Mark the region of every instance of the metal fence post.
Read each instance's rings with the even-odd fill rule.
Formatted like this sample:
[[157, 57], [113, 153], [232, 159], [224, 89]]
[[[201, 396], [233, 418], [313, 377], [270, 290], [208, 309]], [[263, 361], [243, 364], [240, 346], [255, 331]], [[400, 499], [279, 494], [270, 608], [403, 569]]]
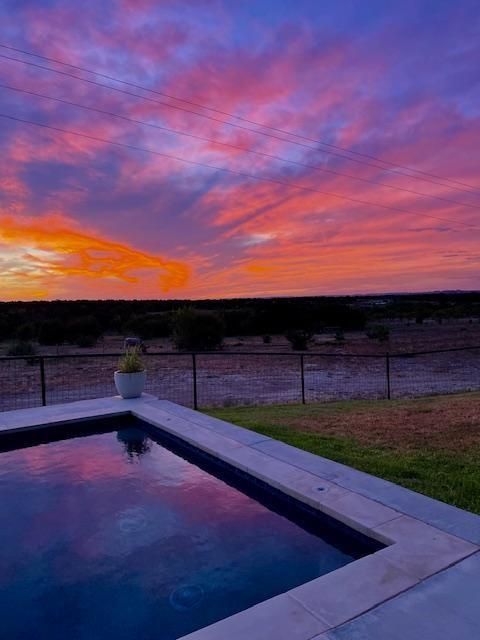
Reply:
[[306, 404], [305, 397], [305, 388], [304, 367], [304, 354], [301, 354], [300, 357], [301, 378], [301, 388], [302, 400], [302, 404]]
[[41, 392], [42, 400], [42, 406], [46, 406], [46, 386], [45, 375], [44, 358], [40, 357], [39, 361], [40, 367]]
[[196, 354], [192, 352], [192, 363], [193, 385], [193, 401], [194, 409], [197, 410], [198, 408], [197, 385], [197, 377], [196, 358]]
[[390, 355], [388, 351], [386, 354], [386, 369], [387, 389], [387, 399], [390, 400], [391, 398], [391, 390], [390, 369]]

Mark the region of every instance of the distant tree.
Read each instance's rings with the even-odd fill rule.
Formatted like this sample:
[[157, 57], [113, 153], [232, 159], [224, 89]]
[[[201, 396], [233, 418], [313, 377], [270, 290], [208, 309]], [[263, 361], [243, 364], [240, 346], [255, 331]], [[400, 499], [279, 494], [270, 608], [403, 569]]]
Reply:
[[213, 350], [219, 348], [222, 344], [224, 333], [224, 326], [222, 320], [216, 313], [187, 307], [177, 310], [172, 314], [173, 334], [173, 341], [178, 349], [191, 351], [202, 350]]
[[313, 337], [313, 333], [307, 330], [301, 329], [295, 330], [289, 330], [286, 334], [286, 338], [290, 343], [293, 350], [301, 350], [303, 351], [308, 349], [308, 345]]
[[13, 315], [6, 313], [0, 315], [0, 342], [12, 338], [15, 334], [18, 324], [15, 317]]
[[67, 323], [65, 330], [65, 339], [72, 344], [75, 344], [80, 347], [89, 347], [94, 346], [99, 338], [103, 334], [99, 323], [94, 316], [85, 316], [83, 317], [76, 318]]
[[258, 335], [259, 331], [256, 322], [256, 316], [255, 311], [247, 307], [244, 308], [222, 309], [222, 314], [225, 330], [225, 335], [229, 336], [252, 335]]
[[16, 338], [21, 342], [27, 342], [32, 340], [36, 337], [36, 333], [35, 326], [31, 323], [22, 323], [18, 328], [16, 332]]
[[65, 341], [66, 336], [65, 329], [65, 325], [61, 322], [57, 320], [46, 320], [41, 323], [39, 330], [38, 340], [41, 345], [51, 346], [61, 344]]
[[319, 313], [326, 325], [337, 327], [342, 330], [361, 330], [365, 328], [366, 322], [366, 316], [364, 311], [344, 304], [334, 303], [336, 304], [325, 304], [319, 309]]
[[155, 313], [151, 314], [147, 314], [130, 318], [123, 328], [125, 334], [138, 336], [144, 340], [155, 338], [166, 337], [171, 334], [171, 320], [168, 313]]

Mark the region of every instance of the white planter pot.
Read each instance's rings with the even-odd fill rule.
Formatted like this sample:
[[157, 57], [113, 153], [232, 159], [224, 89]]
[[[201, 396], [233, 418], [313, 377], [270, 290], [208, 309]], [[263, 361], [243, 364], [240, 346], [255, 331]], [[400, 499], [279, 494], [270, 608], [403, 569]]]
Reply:
[[114, 376], [114, 380], [116, 388], [121, 397], [125, 399], [140, 397], [145, 387], [146, 377], [146, 370], [141, 372], [131, 373], [123, 373], [119, 371], [115, 371]]

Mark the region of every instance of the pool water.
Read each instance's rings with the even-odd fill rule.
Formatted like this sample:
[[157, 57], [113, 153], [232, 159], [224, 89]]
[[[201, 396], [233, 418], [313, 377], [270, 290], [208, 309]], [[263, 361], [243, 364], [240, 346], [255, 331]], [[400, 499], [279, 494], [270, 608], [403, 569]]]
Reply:
[[288, 518], [269, 508], [268, 499], [257, 500], [199, 466], [164, 447], [136, 423], [105, 433], [97, 433], [0, 452], [0, 637], [7, 639], [71, 640], [138, 639], [173, 640], [344, 565], [369, 551], [327, 528], [327, 539], [318, 536], [314, 526], [300, 527], [290, 513]]

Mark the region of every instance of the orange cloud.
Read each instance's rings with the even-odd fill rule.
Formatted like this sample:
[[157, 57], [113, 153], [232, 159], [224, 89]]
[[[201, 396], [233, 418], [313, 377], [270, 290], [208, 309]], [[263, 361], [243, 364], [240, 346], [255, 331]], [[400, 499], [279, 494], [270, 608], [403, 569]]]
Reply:
[[[68, 287], [71, 295], [73, 281], [81, 290], [87, 280], [90, 291], [108, 297], [109, 287], [118, 293], [118, 283], [129, 285], [130, 293], [135, 295], [136, 286], [140, 296], [145, 294], [145, 282], [151, 289], [152, 295], [178, 288], [185, 287], [189, 279], [190, 269], [185, 263], [160, 256], [140, 251], [126, 244], [105, 239], [94, 233], [82, 231], [75, 222], [63, 216], [53, 214], [39, 217], [0, 215], [0, 269], [2, 280], [0, 298], [13, 299], [20, 297], [50, 297], [60, 295], [63, 289]], [[92, 280], [102, 281], [101, 287], [92, 287]]]
[[[352, 192], [351, 196], [391, 206], [405, 208], [405, 212], [389, 211], [388, 215], [380, 208], [368, 208], [354, 203], [344, 204], [329, 196], [283, 189], [275, 185], [256, 184], [245, 190], [244, 186], [216, 186], [203, 199], [214, 213], [209, 222], [219, 232], [214, 249], [226, 242], [242, 249], [233, 253], [226, 267], [211, 273], [205, 273], [196, 289], [198, 295], [218, 296], [267, 295], [298, 295], [406, 290], [443, 289], [445, 282], [454, 282], [454, 288], [468, 288], [475, 278], [480, 262], [477, 231], [461, 226], [462, 221], [473, 224], [472, 210], [446, 203], [438, 205], [379, 189], [373, 186], [364, 187], [361, 193]], [[340, 187], [337, 180], [324, 185], [333, 191], [346, 192], [347, 183]], [[417, 216], [415, 210], [434, 215], [433, 219]], [[450, 223], [437, 220], [434, 216], [459, 221]]]

